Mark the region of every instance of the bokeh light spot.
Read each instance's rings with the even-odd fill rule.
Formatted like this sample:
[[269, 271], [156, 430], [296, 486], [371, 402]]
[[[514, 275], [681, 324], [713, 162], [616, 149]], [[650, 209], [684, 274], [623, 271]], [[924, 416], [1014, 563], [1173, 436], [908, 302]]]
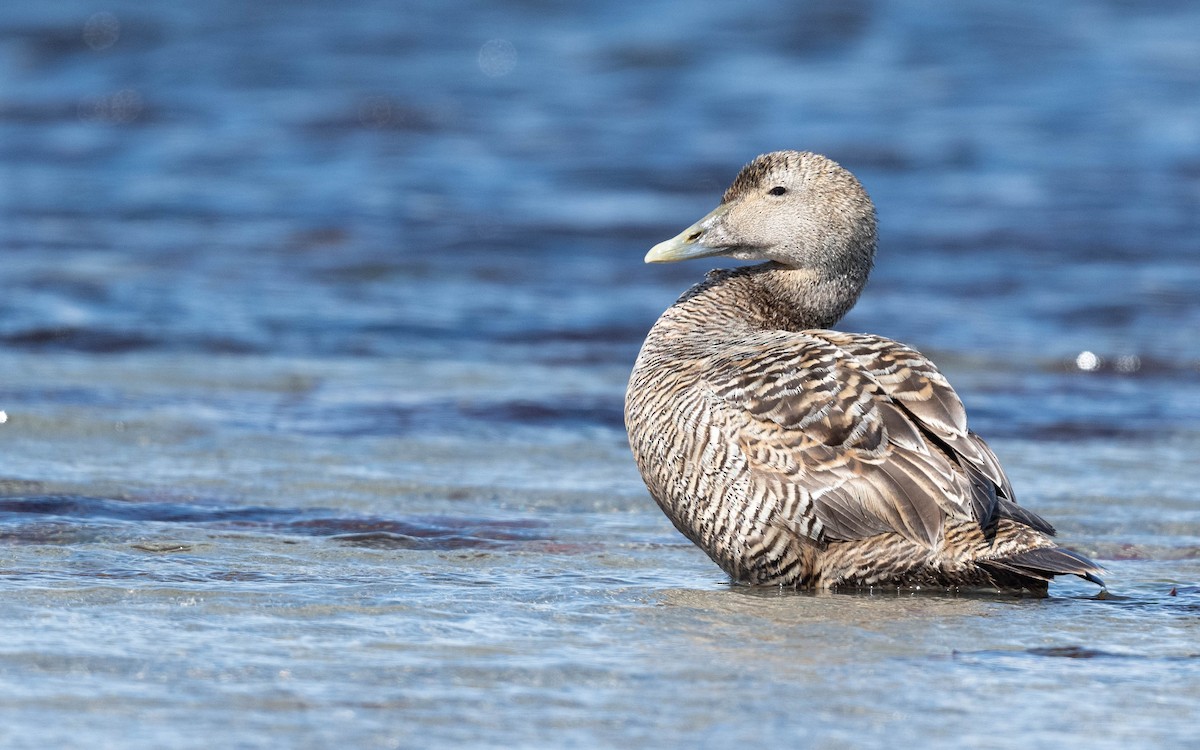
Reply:
[[485, 75], [495, 78], [507, 75], [515, 69], [517, 62], [517, 52], [515, 46], [506, 39], [493, 39], [488, 41], [481, 47], [478, 57], [478, 64], [480, 69]]
[[1140, 357], [1136, 355], [1122, 355], [1115, 360], [1115, 368], [1118, 372], [1127, 373], [1137, 372], [1141, 367]]
[[127, 124], [137, 120], [143, 110], [143, 103], [141, 95], [132, 89], [125, 89], [110, 95], [87, 99], [80, 103], [79, 113], [80, 119], [87, 121]]
[[98, 12], [89, 17], [84, 26], [83, 33], [83, 39], [89, 48], [98, 51], [110, 48], [120, 37], [120, 25], [116, 16], [109, 12]]

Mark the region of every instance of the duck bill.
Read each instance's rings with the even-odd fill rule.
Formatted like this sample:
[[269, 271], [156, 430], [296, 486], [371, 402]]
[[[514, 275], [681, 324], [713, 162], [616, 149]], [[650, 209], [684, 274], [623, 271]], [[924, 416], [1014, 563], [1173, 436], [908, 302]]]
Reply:
[[713, 256], [722, 254], [726, 248], [722, 246], [705, 244], [711, 228], [729, 211], [729, 204], [722, 204], [698, 221], [674, 237], [658, 244], [651, 248], [644, 258], [644, 263], [665, 263]]

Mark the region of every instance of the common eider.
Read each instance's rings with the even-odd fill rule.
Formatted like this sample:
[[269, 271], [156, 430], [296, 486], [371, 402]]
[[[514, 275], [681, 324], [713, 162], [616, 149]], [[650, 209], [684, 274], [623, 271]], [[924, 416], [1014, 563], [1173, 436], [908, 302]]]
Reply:
[[709, 555], [737, 583], [814, 588], [889, 587], [982, 587], [1045, 592], [1053, 576], [1072, 573], [1101, 585], [1102, 569], [1084, 556], [1055, 545], [1052, 525], [1017, 503], [1009, 481], [990, 447], [969, 429], [960, 398], [932, 362], [910, 347], [875, 335], [829, 331], [856, 302], [871, 271], [876, 245], [875, 207], [855, 176], [832, 160], [815, 153], [782, 151], [759, 156], [742, 169], [715, 209], [675, 237], [653, 247], [644, 258], [648, 264], [720, 256], [765, 263], [711, 272], [664, 312], [648, 334], [635, 363], [626, 395], [625, 420], [633, 453], [648, 490], [679, 531]]

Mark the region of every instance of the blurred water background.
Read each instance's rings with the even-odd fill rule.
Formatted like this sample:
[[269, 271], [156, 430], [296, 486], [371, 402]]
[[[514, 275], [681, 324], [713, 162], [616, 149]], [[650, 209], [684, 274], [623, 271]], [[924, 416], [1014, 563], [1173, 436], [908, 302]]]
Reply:
[[[1180, 747], [1200, 741], [1200, 504], [1200, 246], [1200, 6], [1183, 2], [639, 2], [59, 2], [0, 5], [0, 410], [0, 743], [7, 747], [546, 747], [733, 746]], [[900, 338], [938, 361], [1007, 467], [1020, 499], [1055, 523], [1066, 542], [1107, 566], [1113, 599], [1076, 580], [1055, 583], [1049, 600], [937, 595], [813, 595], [736, 589], [658, 513], [630, 461], [621, 419], [624, 382], [642, 337], [658, 314], [709, 266], [643, 267], [643, 252], [708, 211], [744, 161], [779, 147], [823, 151], [857, 173], [878, 204], [882, 239], [874, 280], [842, 327]]]

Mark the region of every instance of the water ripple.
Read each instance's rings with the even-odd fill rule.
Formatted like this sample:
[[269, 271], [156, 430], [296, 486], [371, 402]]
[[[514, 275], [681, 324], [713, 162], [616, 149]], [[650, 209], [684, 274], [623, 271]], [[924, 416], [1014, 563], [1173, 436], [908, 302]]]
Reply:
[[[493, 548], [552, 539], [547, 523], [533, 519], [509, 520], [452, 516], [393, 519], [331, 516], [324, 511], [119, 499], [83, 496], [53, 495], [0, 498], [0, 537], [11, 544], [78, 544], [102, 540], [116, 529], [125, 528], [127, 532], [147, 529], [149, 524], [266, 534], [325, 537], [340, 543], [362, 547], [442, 550]], [[138, 542], [135, 546], [146, 551], [161, 552], [187, 551], [188, 545], [180, 542], [152, 543]]]

